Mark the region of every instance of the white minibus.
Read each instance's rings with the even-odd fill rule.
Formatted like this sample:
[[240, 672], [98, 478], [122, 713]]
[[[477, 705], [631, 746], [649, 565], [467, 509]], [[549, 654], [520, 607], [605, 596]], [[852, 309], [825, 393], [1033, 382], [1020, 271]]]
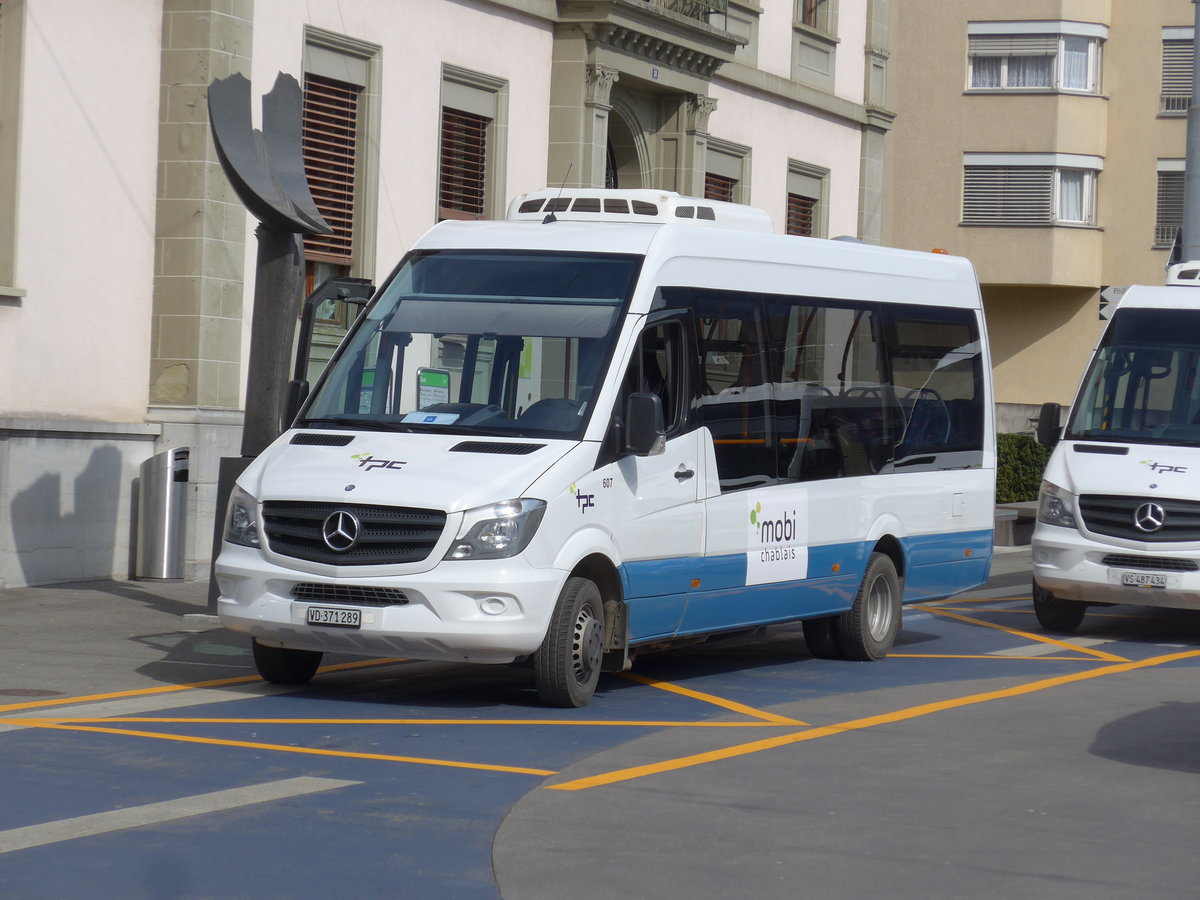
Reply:
[[1200, 609], [1200, 412], [1200, 262], [1171, 266], [1165, 286], [1131, 286], [1122, 296], [1098, 341], [1064, 428], [1059, 429], [1060, 406], [1046, 403], [1039, 420], [1038, 441], [1054, 447], [1045, 470], [1032, 544], [1034, 609], [1041, 625], [1050, 631], [1071, 632], [1081, 624], [1088, 604], [1123, 604]]
[[636, 653], [683, 641], [802, 619], [805, 641], [814, 656], [871, 660], [887, 655], [901, 623], [901, 602], [942, 598], [986, 581], [992, 552], [995, 462], [991, 369], [977, 281], [970, 263], [958, 257], [775, 234], [765, 211], [653, 190], [571, 189], [537, 191], [514, 199], [504, 222], [440, 222], [412, 247], [348, 334], [289, 429], [243, 471], [231, 496], [217, 570], [221, 622], [251, 637], [257, 669], [269, 682], [304, 683], [314, 675], [324, 652], [482, 663], [528, 662], [540, 698], [549, 705], [582, 706], [592, 698], [600, 671], [623, 671]]

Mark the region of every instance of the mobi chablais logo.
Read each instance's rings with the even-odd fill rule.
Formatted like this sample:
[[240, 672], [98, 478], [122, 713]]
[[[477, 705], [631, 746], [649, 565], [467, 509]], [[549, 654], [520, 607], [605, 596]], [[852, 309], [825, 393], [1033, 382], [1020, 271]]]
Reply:
[[750, 514], [751, 525], [756, 529], [761, 548], [761, 560], [765, 562], [796, 558], [796, 548], [789, 545], [797, 539], [797, 519], [795, 510], [785, 512], [777, 518], [764, 518], [761, 503], [756, 503]]
[[1148, 466], [1154, 473], [1186, 473], [1189, 467], [1183, 466], [1176, 466], [1165, 464], [1152, 460], [1141, 460], [1140, 464]]
[[753, 502], [749, 508], [746, 554], [747, 584], [761, 584], [803, 579], [807, 577], [808, 547], [807, 520], [800, 512], [806, 508], [803, 495], [796, 497], [784, 498], [784, 502], [771, 503], [766, 506], [760, 501]]
[[358, 462], [358, 467], [366, 471], [371, 471], [377, 469], [386, 469], [397, 470], [402, 468], [406, 465], [406, 461], [390, 460], [377, 458], [368, 453], [356, 454], [350, 457]]

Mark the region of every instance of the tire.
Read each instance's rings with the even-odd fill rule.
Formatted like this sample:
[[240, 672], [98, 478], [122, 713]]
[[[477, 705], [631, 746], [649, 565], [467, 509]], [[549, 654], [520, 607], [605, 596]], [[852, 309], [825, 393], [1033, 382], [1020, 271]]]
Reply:
[[803, 620], [802, 624], [805, 643], [812, 657], [819, 659], [845, 659], [837, 640], [837, 615], [817, 618]]
[[323, 652], [266, 646], [255, 639], [252, 643], [255, 666], [263, 679], [273, 684], [300, 685], [307, 684], [313, 677], [320, 665], [323, 656]]
[[900, 581], [891, 558], [875, 551], [871, 556], [859, 590], [850, 609], [838, 616], [835, 630], [839, 646], [846, 659], [864, 661], [883, 659], [891, 649], [900, 626], [901, 612]]
[[535, 683], [540, 700], [548, 706], [578, 708], [587, 705], [594, 693], [599, 678], [604, 649], [603, 604], [599, 588], [589, 579], [572, 577], [567, 580], [557, 601], [545, 638], [533, 658]]
[[1087, 604], [1077, 601], [1058, 598], [1038, 585], [1035, 580], [1032, 586], [1032, 594], [1035, 613], [1039, 623], [1044, 630], [1057, 633], [1072, 633], [1079, 627], [1085, 615]]

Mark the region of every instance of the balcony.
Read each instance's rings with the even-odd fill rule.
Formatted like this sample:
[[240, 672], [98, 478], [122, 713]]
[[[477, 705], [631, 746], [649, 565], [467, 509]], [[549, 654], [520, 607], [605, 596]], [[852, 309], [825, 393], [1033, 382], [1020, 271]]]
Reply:
[[557, 0], [559, 25], [582, 27], [589, 39], [622, 55], [634, 56], [707, 81], [746, 39], [726, 31], [728, 0]]

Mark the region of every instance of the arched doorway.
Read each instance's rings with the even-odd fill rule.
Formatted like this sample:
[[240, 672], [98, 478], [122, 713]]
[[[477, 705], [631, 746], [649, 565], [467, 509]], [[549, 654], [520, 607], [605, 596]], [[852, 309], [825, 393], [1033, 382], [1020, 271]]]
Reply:
[[626, 103], [615, 98], [609, 118], [605, 174], [605, 187], [631, 189], [649, 187], [645, 133], [633, 112]]

